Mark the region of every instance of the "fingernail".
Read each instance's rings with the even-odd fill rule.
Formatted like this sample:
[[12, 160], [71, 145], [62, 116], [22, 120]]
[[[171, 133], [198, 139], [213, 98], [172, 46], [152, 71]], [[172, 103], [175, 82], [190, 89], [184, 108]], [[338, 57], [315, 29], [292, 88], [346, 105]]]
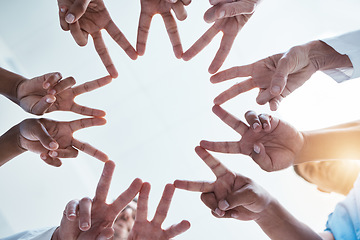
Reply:
[[62, 77], [61, 73], [56, 73], [56, 77], [57, 79], [61, 79]]
[[44, 86], [45, 89], [48, 89], [50, 87], [50, 83], [45, 83]]
[[40, 155], [41, 159], [46, 160], [46, 155], [42, 154]]
[[176, 3], [178, 1], [176, 0], [170, 0], [172, 3]]
[[68, 215], [70, 216], [68, 217], [76, 217], [76, 214], [72, 213]]
[[56, 94], [56, 90], [53, 89], [49, 91], [49, 94], [54, 95]]
[[267, 123], [263, 123], [263, 128], [266, 129], [269, 125]]
[[221, 11], [219, 14], [219, 18], [223, 18], [225, 15], [225, 11]]
[[58, 143], [54, 142], [51, 142], [49, 145], [50, 148], [53, 149], [57, 149], [59, 147]]
[[238, 218], [240, 216], [236, 213], [231, 213], [231, 217], [234, 218]]
[[81, 228], [85, 229], [89, 227], [89, 224], [87, 223], [82, 223], [81, 226]]
[[281, 88], [278, 86], [273, 86], [271, 89], [271, 93], [275, 95], [281, 94], [280, 93]]
[[253, 124], [253, 128], [255, 131], [256, 128], [260, 126], [260, 124], [256, 122]]
[[55, 151], [50, 151], [49, 155], [54, 158], [58, 156], [58, 153]]
[[46, 100], [47, 103], [51, 103], [55, 102], [56, 99], [51, 97], [47, 97]]
[[72, 14], [68, 14], [65, 18], [66, 22], [69, 23], [73, 23], [75, 19], [74, 15]]
[[223, 210], [222, 212], [219, 208], [216, 208], [215, 211], [216, 214], [221, 217], [224, 216]]
[[255, 153], [259, 154], [260, 152], [260, 147], [258, 145], [254, 145], [254, 149], [253, 147]]
[[66, 8], [64, 7], [60, 7], [60, 10], [63, 14], [66, 10]]
[[221, 200], [219, 203], [219, 205], [218, 205], [221, 210], [225, 210], [229, 207], [229, 203], [225, 200]]

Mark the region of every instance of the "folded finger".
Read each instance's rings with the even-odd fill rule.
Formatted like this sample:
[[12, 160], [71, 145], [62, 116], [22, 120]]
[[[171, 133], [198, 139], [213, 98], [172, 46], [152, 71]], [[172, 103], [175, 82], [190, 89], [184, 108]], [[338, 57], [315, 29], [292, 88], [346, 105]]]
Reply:
[[112, 78], [110, 76], [106, 76], [92, 81], [90, 81], [80, 85], [73, 88], [74, 95], [77, 96], [87, 92], [89, 92], [104, 86], [108, 84], [112, 81]]
[[71, 200], [66, 206], [64, 212], [64, 213], [69, 221], [73, 221], [77, 218], [77, 214], [79, 206], [79, 201], [77, 200]]
[[179, 59], [181, 58], [183, 54], [183, 50], [182, 47], [178, 30], [176, 22], [174, 18], [170, 12], [165, 12], [167, 13], [162, 13], [161, 15], [165, 24], [167, 32], [171, 42], [175, 56]]
[[114, 78], [118, 77], [118, 73], [113, 63], [107, 48], [103, 39], [100, 31], [98, 32], [92, 34], [92, 35], [95, 48], [100, 58], [107, 70], [110, 75]]
[[65, 21], [65, 15], [68, 10], [69, 9], [65, 6], [59, 6], [59, 16], [60, 24], [61, 28], [65, 31], [67, 31], [71, 28], [69, 28], [69, 24]]
[[78, 150], [77, 150], [70, 146], [64, 149], [58, 149], [54, 151], [53, 150], [49, 152], [49, 156], [53, 158], [76, 158], [78, 155]]
[[80, 230], [85, 231], [89, 230], [91, 226], [91, 216], [92, 200], [88, 197], [84, 197], [86, 198], [82, 198], [79, 203], [79, 226]]
[[263, 127], [258, 115], [257, 115], [255, 111], [249, 111], [245, 113], [245, 118], [250, 127], [255, 131], [253, 132], [260, 132]]
[[213, 183], [202, 181], [197, 181], [179, 180], [175, 180], [174, 182], [174, 186], [177, 188], [189, 191], [200, 192], [211, 192], [214, 190], [214, 186]]
[[219, 29], [215, 28], [214, 25], [208, 29], [189, 49], [184, 53], [182, 58], [186, 61], [189, 61], [206, 47], [218, 33], [219, 31]]
[[40, 156], [41, 159], [46, 163], [52, 166], [56, 167], [60, 167], [62, 164], [63, 163], [59, 160], [61, 159], [56, 158], [52, 158], [47, 154], [49, 153], [41, 153]]
[[201, 201], [209, 208], [214, 212], [217, 207], [218, 203], [215, 195], [213, 192], [208, 192], [210, 193], [202, 193], [201, 196]]
[[185, 20], [187, 17], [187, 13], [185, 9], [184, 4], [180, 1], [178, 1], [172, 5], [172, 8], [175, 14], [177, 19], [181, 21]]
[[230, 88], [218, 95], [214, 100], [214, 104], [219, 105], [220, 105], [233, 98], [243, 93], [251, 90], [256, 87], [252, 78], [246, 80], [236, 84]]
[[269, 102], [271, 112], [272, 111], [276, 111], [279, 107], [280, 103], [283, 99], [283, 97], [284, 96], [280, 95], [276, 97], [271, 99]]
[[62, 78], [62, 77], [61, 73], [57, 72], [54, 72], [54, 73], [45, 74], [44, 76], [43, 87], [44, 89], [48, 89], [56, 85]]
[[31, 129], [29, 129], [32, 133], [33, 137], [38, 140], [39, 140], [43, 147], [49, 150], [55, 150], [59, 148], [59, 144], [56, 141], [48, 132], [44, 125], [38, 120], [36, 120], [35, 124], [33, 124]]
[[272, 161], [266, 153], [266, 151], [264, 145], [261, 143], [255, 143], [253, 147], [253, 150], [251, 154], [251, 157], [263, 170], [268, 171], [272, 171], [274, 168]]
[[81, 119], [73, 121], [72, 121], [69, 123], [72, 130], [74, 132], [78, 131], [78, 130], [90, 127], [96, 126], [100, 126], [105, 124], [106, 122], [107, 121], [103, 118], [83, 118], [85, 119]]
[[71, 88], [76, 82], [74, 78], [73, 77], [69, 77], [60, 81], [55, 85], [54, 86], [49, 88], [48, 93], [53, 94], [53, 95], [58, 94], [67, 89]]
[[191, 0], [181, 0], [184, 5], [187, 6], [191, 3]]
[[240, 120], [230, 114], [219, 106], [218, 105], [214, 105], [214, 106], [212, 109], [213, 112], [225, 123], [232, 128], [242, 136], [248, 129], [248, 126]]
[[212, 76], [211, 77], [210, 79], [211, 83], [217, 83], [222, 82], [227, 80], [232, 79], [239, 77], [246, 77], [250, 76], [253, 69], [253, 64], [249, 64], [251, 65], [247, 65], [235, 67], [219, 72]]
[[259, 114], [259, 116], [258, 116], [261, 123], [262, 129], [263, 129], [268, 132], [269, 131], [271, 130], [270, 117], [270, 115], [266, 114]]
[[106, 30], [109, 34], [115, 41], [126, 53], [132, 60], [136, 60], [138, 55], [133, 47], [129, 42], [124, 35], [116, 25], [113, 21], [110, 21], [106, 28], [105, 27]]
[[153, 16], [150, 13], [141, 11], [140, 15], [138, 29], [137, 41], [137, 45], [136, 47], [137, 53], [141, 56], [143, 56], [145, 52], [147, 40], [151, 23], [152, 19]]
[[204, 140], [200, 142], [200, 146], [210, 151], [216, 152], [227, 153], [243, 153], [240, 146], [239, 142], [218, 142], [204, 141]]
[[69, 8], [69, 10], [66, 15], [66, 19], [67, 23], [73, 23], [79, 20], [86, 11], [87, 8], [91, 0], [75, 0]]
[[107, 155], [101, 151], [99, 150], [87, 143], [84, 143], [78, 140], [74, 139], [72, 140], [72, 144], [74, 147], [87, 154], [104, 162], [108, 161], [109, 160]]
[[74, 39], [76, 43], [80, 46], [84, 46], [86, 45], [88, 41], [87, 34], [84, 34], [84, 33], [81, 29], [79, 22], [75, 22], [69, 25], [70, 29], [70, 32]]

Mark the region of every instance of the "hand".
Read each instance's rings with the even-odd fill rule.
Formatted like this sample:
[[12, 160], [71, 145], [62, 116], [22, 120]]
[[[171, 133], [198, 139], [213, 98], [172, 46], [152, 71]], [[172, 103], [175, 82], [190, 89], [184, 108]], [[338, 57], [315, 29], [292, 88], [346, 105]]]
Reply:
[[126, 190], [111, 204], [107, 204], [106, 200], [115, 166], [114, 162], [110, 161], [107, 161], [104, 166], [103, 172], [99, 181], [96, 191], [95, 197], [92, 199], [88, 198], [84, 198], [79, 201], [77, 200], [73, 200], [68, 203], [64, 211], [60, 226], [53, 234], [52, 240], [86, 240], [97, 239], [95, 240], [109, 239], [114, 235], [113, 224], [117, 216], [137, 194], [140, 190], [143, 182], [139, 179], [134, 180], [127, 190]]
[[81, 129], [94, 126], [104, 125], [107, 121], [102, 118], [89, 118], [68, 122], [60, 122], [47, 119], [29, 119], [22, 121], [19, 125], [19, 146], [24, 149], [40, 154], [40, 156], [47, 164], [58, 167], [62, 164], [60, 158], [75, 158], [78, 154], [78, 150], [82, 151], [104, 162], [108, 160], [108, 156], [106, 154], [86, 143], [81, 142], [73, 137], [73, 133]]
[[78, 45], [83, 46], [87, 44], [89, 34], [92, 36], [95, 48], [109, 74], [114, 78], [118, 77], [118, 73], [112, 61], [101, 34], [101, 30], [105, 29], [109, 34], [126, 53], [131, 59], [135, 60], [137, 57], [137, 53], [113, 21], [102, 0], [58, 0], [60, 23], [62, 29], [66, 31], [70, 30], [71, 34]]
[[260, 114], [259, 116], [251, 110], [244, 115], [250, 127], [224, 110], [219, 106], [215, 105], [212, 110], [218, 117], [242, 136], [240, 141], [232, 142], [219, 142], [201, 141], [200, 146], [211, 151], [226, 153], [238, 153], [248, 155], [265, 171], [277, 171], [292, 166], [297, 156], [300, 152], [304, 143], [304, 139], [302, 133], [298, 131], [293, 127], [287, 123], [277, 118], [272, 117], [266, 114]]
[[172, 44], [175, 55], [178, 59], [182, 57], [183, 51], [178, 31], [176, 22], [171, 12], [171, 8], [173, 10], [178, 20], [182, 21], [186, 19], [187, 13], [184, 7], [190, 4], [192, 0], [140, 0], [141, 4], [141, 10], [139, 22], [137, 42], [137, 51], [140, 56], [144, 55], [146, 46], [146, 44], [152, 18], [154, 15], [159, 14], [161, 15], [164, 21], [170, 40]]
[[183, 60], [188, 61], [198, 54], [201, 50], [205, 48], [219, 32], [223, 32], [223, 35], [220, 47], [208, 70], [212, 74], [217, 72], [224, 62], [230, 51], [234, 41], [238, 33], [247, 22], [252, 15], [258, 1], [249, 1], [239, 0], [235, 2], [228, 3], [228, 0], [215, 0], [210, 2], [215, 5], [206, 12], [204, 16], [205, 21], [210, 22], [216, 21], [183, 55]]
[[105, 116], [105, 111], [94, 109], [82, 106], [74, 102], [75, 97], [84, 93], [92, 91], [110, 83], [112, 79], [108, 76], [82, 84], [76, 87], [72, 87], [75, 83], [74, 78], [70, 77], [61, 80], [61, 73], [49, 73], [29, 80], [25, 80], [20, 83], [17, 92], [17, 96], [19, 104], [25, 111], [37, 115], [41, 115], [45, 113], [49, 113], [55, 111], [69, 111], [87, 116], [101, 117]]
[[213, 182], [178, 180], [174, 182], [175, 187], [178, 188], [190, 191], [201, 192], [201, 200], [211, 209], [214, 216], [224, 218], [234, 218], [240, 220], [257, 220], [272, 200], [272, 198], [265, 190], [250, 179], [239, 174], [236, 174], [229, 170], [218, 160], [211, 155], [204, 149], [200, 147], [196, 147], [195, 150], [198, 155], [214, 173], [217, 179]]
[[148, 205], [148, 201], [150, 189], [150, 183], [144, 183], [142, 187], [139, 195], [137, 211], [134, 225], [129, 235], [128, 240], [151, 240], [155, 239], [160, 240], [166, 240], [171, 239], [180, 234], [186, 231], [190, 228], [190, 223], [185, 220], [179, 223], [172, 226], [165, 230], [162, 229], [161, 226], [165, 219], [167, 215], [170, 205], [175, 189], [173, 185], [171, 184], [166, 185], [162, 197], [160, 201], [153, 219], [150, 221], [147, 220]]
[[249, 77], [248, 79], [236, 84], [229, 89], [225, 91], [215, 98], [214, 103], [219, 105], [240, 94], [257, 87], [260, 91], [256, 99], [257, 103], [263, 105], [269, 101], [270, 109], [274, 111], [278, 109], [280, 103], [283, 99], [305, 83], [316, 71], [351, 65], [350, 61], [346, 55], [341, 55], [325, 43], [319, 41], [315, 41], [302, 45], [293, 47], [288, 52], [271, 56], [251, 64], [232, 68], [218, 73], [211, 77], [211, 83], [217, 83], [238, 77]]

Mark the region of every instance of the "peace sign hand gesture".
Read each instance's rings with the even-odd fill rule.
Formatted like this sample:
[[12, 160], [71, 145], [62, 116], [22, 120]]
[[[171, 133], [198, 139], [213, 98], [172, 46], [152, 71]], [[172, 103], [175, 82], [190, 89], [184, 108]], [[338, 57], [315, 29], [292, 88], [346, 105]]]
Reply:
[[99, 181], [96, 191], [95, 197], [92, 199], [86, 197], [80, 200], [73, 200], [68, 203], [64, 211], [64, 214], [59, 228], [53, 234], [53, 240], [96, 240], [110, 239], [114, 234], [113, 224], [118, 215], [137, 194], [140, 190], [143, 182], [139, 179], [135, 179], [131, 184], [128, 189], [123, 192], [112, 204], [107, 204], [106, 200], [110, 185], [115, 166], [114, 162], [110, 161], [107, 161], [104, 166], [103, 172]]
[[212, 211], [213, 215], [217, 217], [234, 218], [241, 220], [257, 220], [268, 205], [271, 202], [272, 198], [265, 190], [250, 179], [239, 174], [236, 174], [228, 169], [218, 160], [201, 147], [196, 147], [195, 150], [198, 155], [212, 171], [216, 175], [216, 180], [213, 182], [198, 181], [176, 180], [174, 183], [175, 187], [178, 188], [190, 191], [201, 192], [201, 199]]
[[178, 59], [182, 57], [183, 51], [178, 31], [176, 22], [171, 12], [173, 10], [177, 18], [181, 21], [186, 19], [187, 13], [184, 7], [190, 4], [192, 0], [141, 0], [141, 11], [139, 21], [137, 41], [137, 51], [140, 56], [144, 55], [149, 31], [152, 19], [154, 15], [159, 14], [162, 16], [163, 20], [169, 36], [170, 40], [172, 44], [175, 55]]
[[148, 206], [148, 200], [150, 189], [150, 183], [144, 183], [141, 189], [139, 196], [136, 216], [134, 225], [127, 240], [151, 240], [155, 239], [160, 240], [166, 240], [171, 239], [176, 236], [186, 231], [190, 228], [190, 223], [185, 220], [177, 224], [173, 225], [165, 230], [161, 228], [161, 226], [165, 219], [167, 215], [171, 202], [175, 189], [175, 187], [171, 184], [167, 184], [164, 190], [162, 197], [160, 201], [153, 219], [150, 221], [147, 220]]
[[137, 57], [137, 53], [120, 30], [113, 21], [109, 13], [104, 4], [103, 0], [58, 0], [60, 23], [62, 29], [66, 31], [70, 30], [71, 34], [78, 45], [83, 46], [87, 44], [89, 34], [92, 36], [95, 48], [109, 74], [114, 78], [118, 77], [118, 73], [112, 61], [101, 34], [101, 30], [105, 29], [114, 40], [126, 53], [131, 59], [135, 60]]
[[300, 152], [304, 143], [304, 138], [302, 134], [289, 124], [277, 118], [272, 117], [266, 114], [257, 115], [254, 111], [250, 111], [245, 114], [245, 118], [250, 126], [233, 116], [219, 106], [215, 105], [212, 110], [218, 117], [242, 136], [240, 141], [230, 142], [221, 142], [201, 141], [200, 146], [211, 151], [226, 153], [238, 153], [248, 155], [265, 171], [277, 171], [292, 166], [297, 156]]
[[62, 164], [60, 158], [75, 158], [78, 154], [78, 150], [82, 151], [104, 162], [108, 160], [108, 156], [104, 153], [87, 143], [78, 140], [73, 137], [73, 133], [81, 129], [96, 126], [104, 125], [107, 121], [102, 118], [88, 118], [67, 122], [62, 122], [46, 119], [27, 119], [19, 124], [19, 144], [21, 148], [40, 154], [40, 156], [47, 164], [58, 167]]

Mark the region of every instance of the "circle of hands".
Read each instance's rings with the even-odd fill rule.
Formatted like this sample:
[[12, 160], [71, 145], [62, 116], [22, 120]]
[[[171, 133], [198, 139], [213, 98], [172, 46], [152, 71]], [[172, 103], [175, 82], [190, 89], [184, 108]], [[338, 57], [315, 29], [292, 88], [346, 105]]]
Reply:
[[[73, 121], [63, 122], [46, 119], [28, 119], [18, 124], [19, 138], [19, 148], [37, 153], [46, 163], [57, 167], [62, 164], [60, 158], [76, 158], [79, 150], [105, 162], [104, 169], [97, 187], [95, 197], [69, 201], [67, 205], [60, 225], [53, 235], [53, 239], [111, 239], [114, 234], [113, 224], [116, 218], [132, 199], [139, 193], [135, 223], [127, 239], [170, 239], [190, 229], [190, 223], [185, 220], [164, 230], [161, 226], [165, 219], [176, 187], [190, 191], [201, 192], [201, 200], [211, 209], [213, 216], [257, 221], [273, 199], [265, 190], [250, 179], [227, 169], [222, 163], [211, 155], [208, 151], [248, 155], [265, 171], [274, 171], [286, 168], [292, 165], [303, 144], [303, 135], [286, 122], [266, 114], [257, 115], [253, 110], [245, 114], [246, 124], [218, 106], [235, 97], [254, 88], [260, 88], [256, 101], [260, 104], [269, 103], [271, 110], [276, 110], [282, 100], [309, 79], [319, 68], [319, 59], [309, 56], [309, 46], [305, 45], [294, 47], [285, 53], [277, 54], [248, 65], [236, 67], [217, 73], [228, 55], [237, 35], [253, 14], [261, 0], [210, 0], [211, 7], [204, 13], [204, 20], [213, 25], [184, 53], [174, 15], [180, 22], [188, 18], [185, 8], [192, 0], [140, 0], [141, 6], [136, 51], [113, 21], [102, 0], [58, 0], [60, 24], [62, 29], [70, 32], [76, 43], [81, 46], [87, 45], [89, 34], [93, 39], [94, 47], [110, 75], [76, 86], [73, 77], [63, 78], [60, 73], [50, 73], [30, 79], [25, 79], [17, 85], [16, 101], [25, 111], [37, 115], [58, 111], [68, 111], [91, 117]], [[238, 77], [249, 77], [222, 93], [214, 99], [213, 112], [225, 123], [241, 135], [241, 140], [221, 142], [203, 141], [194, 150], [216, 176], [216, 180], [212, 182], [177, 180], [172, 184], [166, 185], [154, 217], [150, 222], [147, 218], [150, 184], [137, 179], [111, 204], [105, 203], [115, 165], [103, 152], [88, 144], [74, 138], [73, 133], [82, 129], [106, 124], [104, 111], [80, 105], [74, 101], [77, 96], [94, 90], [110, 83], [118, 74], [103, 39], [101, 30], [105, 30], [133, 61], [144, 54], [152, 19], [155, 14], [161, 14], [176, 57], [188, 61], [201, 52], [219, 32], [223, 33], [219, 49], [209, 67], [212, 83], [218, 83]]]

